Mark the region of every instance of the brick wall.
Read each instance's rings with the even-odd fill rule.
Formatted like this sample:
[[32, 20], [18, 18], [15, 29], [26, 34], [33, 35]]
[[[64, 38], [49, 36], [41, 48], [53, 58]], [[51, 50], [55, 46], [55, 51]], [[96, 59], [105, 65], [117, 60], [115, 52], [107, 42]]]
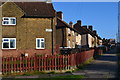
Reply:
[[[12, 26], [2, 26], [3, 30], [2, 28], [2, 37], [5, 38], [16, 38], [16, 50], [3, 50], [3, 56], [6, 55], [12, 55], [16, 54], [17, 55], [21, 53], [23, 53], [24, 50], [29, 50], [31, 51], [30, 54], [33, 52], [33, 53], [36, 52], [40, 54], [50, 54], [51, 56], [52, 46], [52, 32], [46, 32], [46, 29], [53, 29], [54, 35], [54, 41], [53, 39], [54, 44], [53, 47], [55, 50], [56, 46], [56, 38], [55, 40], [56, 32], [55, 34], [56, 30], [55, 26], [56, 22], [56, 18], [21, 18], [24, 14], [24, 12], [13, 3], [12, 2], [10, 3], [6, 3], [2, 8], [2, 17], [16, 17], [17, 23], [16, 25]], [[36, 38], [45, 38], [45, 50], [35, 50], [36, 48]]]

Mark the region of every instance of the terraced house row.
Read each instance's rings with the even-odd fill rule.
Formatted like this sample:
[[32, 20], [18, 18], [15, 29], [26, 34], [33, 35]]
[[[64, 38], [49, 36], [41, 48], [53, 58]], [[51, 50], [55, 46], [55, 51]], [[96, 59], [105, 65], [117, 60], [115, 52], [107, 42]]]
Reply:
[[39, 55], [49, 55], [60, 54], [60, 49], [66, 48], [86, 48], [97, 47], [97, 46], [102, 44], [102, 40], [98, 35], [91, 25], [89, 26], [83, 26], [81, 20], [78, 20], [74, 25], [71, 21], [68, 25], [63, 19], [63, 13], [61, 12], [57, 12], [55, 11], [53, 6], [52, 3], [46, 2], [3, 2], [0, 7], [2, 8], [2, 19], [1, 23], [2, 27], [0, 27], [2, 32], [1, 31], [2, 35], [1, 34], [2, 39], [0, 40], [1, 45], [0, 46], [2, 50], [2, 55], [6, 57], [11, 56], [32, 56], [36, 54]]

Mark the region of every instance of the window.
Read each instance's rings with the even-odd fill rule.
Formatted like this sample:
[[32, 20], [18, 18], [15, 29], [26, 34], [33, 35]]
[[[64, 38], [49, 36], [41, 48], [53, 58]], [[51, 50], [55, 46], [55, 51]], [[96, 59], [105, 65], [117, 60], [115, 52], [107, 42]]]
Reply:
[[76, 43], [72, 42], [72, 48], [75, 48], [75, 44]]
[[68, 40], [68, 48], [70, 48], [70, 40]]
[[70, 29], [68, 27], [68, 34], [70, 34]]
[[2, 24], [3, 25], [16, 25], [16, 18], [14, 17], [3, 17]]
[[74, 36], [74, 31], [72, 31], [72, 35]]
[[3, 38], [2, 41], [2, 49], [16, 49], [16, 38]]
[[45, 42], [44, 38], [36, 38], [36, 49], [45, 49]]

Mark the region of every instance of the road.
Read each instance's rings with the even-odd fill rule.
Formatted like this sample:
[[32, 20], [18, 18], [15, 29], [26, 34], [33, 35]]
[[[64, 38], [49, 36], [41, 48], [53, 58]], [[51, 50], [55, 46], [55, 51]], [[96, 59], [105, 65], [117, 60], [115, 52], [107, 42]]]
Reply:
[[116, 52], [117, 54], [116, 49], [113, 49], [108, 52], [104, 54], [100, 57], [92, 62], [92, 63], [88, 65], [82, 70], [72, 73], [74, 75], [83, 75], [87, 78], [117, 78], [117, 74], [118, 68], [117, 62], [118, 58]]

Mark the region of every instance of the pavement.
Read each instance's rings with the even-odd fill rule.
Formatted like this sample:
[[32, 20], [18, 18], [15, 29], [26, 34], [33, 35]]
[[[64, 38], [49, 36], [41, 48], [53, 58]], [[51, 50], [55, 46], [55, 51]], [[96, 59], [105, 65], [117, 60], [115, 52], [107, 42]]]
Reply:
[[87, 78], [117, 78], [118, 76], [117, 77], [118, 67], [117, 62], [118, 58], [116, 52], [117, 54], [116, 49], [113, 49], [109, 51], [98, 58], [88, 65], [83, 69], [79, 71], [77, 71], [71, 74], [76, 75], [83, 75]]
[[96, 78], [94, 79], [97, 80], [104, 80], [109, 78], [113, 78], [112, 79], [119, 77], [117, 75], [118, 69], [117, 60], [118, 60], [116, 49], [113, 49], [109, 51], [98, 58], [92, 62], [84, 68], [81, 70], [70, 73], [56, 74], [42, 74], [31, 76], [18, 76], [13, 78], [47, 78], [55, 76], [59, 76], [70, 75], [84, 75], [86, 79], [84, 80], [90, 79], [91, 77], [91, 80], [93, 80], [92, 78]]

